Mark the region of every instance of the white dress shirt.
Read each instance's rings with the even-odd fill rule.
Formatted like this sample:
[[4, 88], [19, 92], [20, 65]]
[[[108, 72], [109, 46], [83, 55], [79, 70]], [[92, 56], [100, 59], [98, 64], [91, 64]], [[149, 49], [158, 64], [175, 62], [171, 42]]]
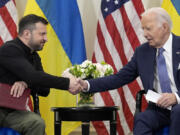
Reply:
[[[175, 80], [174, 82], [173, 70], [172, 55], [172, 35], [171, 33], [168, 39], [164, 45], [163, 46], [163, 47], [165, 51], [163, 53], [165, 60], [168, 74], [170, 81], [170, 86], [173, 94], [174, 93], [176, 96], [176, 98], [179, 105], [180, 103], [180, 99], [177, 93], [176, 92], [178, 91], [176, 87]], [[157, 66], [155, 65], [154, 81], [154, 88], [158, 93], [162, 93], [160, 86], [159, 78], [157, 72]], [[157, 57], [159, 49], [158, 51], [157, 49], [156, 56]]]

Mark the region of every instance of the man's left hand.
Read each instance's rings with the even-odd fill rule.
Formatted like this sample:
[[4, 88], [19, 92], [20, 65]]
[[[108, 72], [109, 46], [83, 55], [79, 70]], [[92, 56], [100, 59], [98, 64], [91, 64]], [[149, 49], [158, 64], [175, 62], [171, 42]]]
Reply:
[[27, 84], [23, 81], [18, 81], [16, 82], [12, 85], [10, 94], [14, 97], [15, 97], [19, 98], [21, 95], [22, 97], [22, 95], [24, 91], [27, 87]]
[[177, 104], [177, 100], [175, 94], [171, 93], [162, 93], [162, 97], [158, 100], [157, 104], [159, 107], [166, 108], [175, 104]]

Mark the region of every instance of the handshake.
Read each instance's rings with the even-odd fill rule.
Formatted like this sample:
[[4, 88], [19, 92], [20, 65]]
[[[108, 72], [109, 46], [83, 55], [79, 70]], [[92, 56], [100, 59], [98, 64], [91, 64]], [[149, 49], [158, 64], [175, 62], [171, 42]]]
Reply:
[[70, 80], [69, 87], [68, 91], [72, 94], [74, 95], [77, 94], [82, 91], [86, 91], [88, 88], [88, 83], [85, 81], [79, 78], [74, 77], [73, 75], [69, 73], [66, 73], [62, 76], [64, 77], [68, 77]]

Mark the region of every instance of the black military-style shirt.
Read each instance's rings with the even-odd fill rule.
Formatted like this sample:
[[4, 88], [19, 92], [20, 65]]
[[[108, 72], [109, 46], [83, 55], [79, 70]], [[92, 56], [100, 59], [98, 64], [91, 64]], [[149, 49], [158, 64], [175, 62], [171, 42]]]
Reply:
[[28, 86], [32, 91], [36, 91], [39, 94], [43, 96], [47, 96], [49, 93], [49, 88], [63, 89], [66, 90], [69, 88], [69, 79], [67, 78], [59, 77], [48, 74], [44, 72], [42, 67], [41, 60], [37, 52], [32, 52], [30, 48], [25, 45], [19, 38], [7, 42], [3, 45], [0, 48], [0, 83], [5, 83], [12, 84], [17, 81], [25, 81], [28, 85]]

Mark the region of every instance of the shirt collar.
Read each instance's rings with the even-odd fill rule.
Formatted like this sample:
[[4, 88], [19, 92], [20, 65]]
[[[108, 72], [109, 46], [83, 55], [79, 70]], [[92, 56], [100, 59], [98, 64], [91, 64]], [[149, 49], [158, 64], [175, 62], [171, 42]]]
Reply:
[[170, 35], [168, 39], [163, 46], [163, 48], [164, 48], [166, 52], [171, 53], [172, 47], [172, 34], [170, 32]]
[[32, 54], [31, 49], [27, 46], [17, 37], [15, 40], [16, 43], [21, 46], [26, 53], [27, 54]]

